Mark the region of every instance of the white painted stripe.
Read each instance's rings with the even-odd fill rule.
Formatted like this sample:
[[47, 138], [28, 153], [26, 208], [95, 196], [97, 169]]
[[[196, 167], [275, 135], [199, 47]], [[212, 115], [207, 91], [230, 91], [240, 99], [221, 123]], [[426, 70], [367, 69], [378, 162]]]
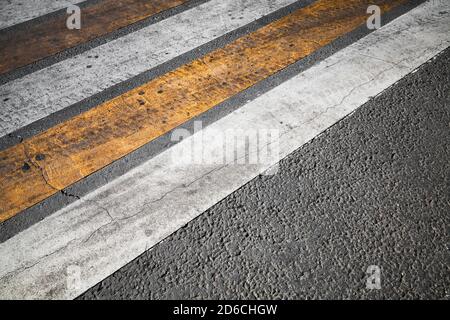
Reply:
[[[172, 162], [172, 155], [180, 153], [195, 139], [194, 135], [107, 185], [45, 219], [0, 245], [0, 298], [73, 298], [103, 279], [169, 235], [269, 167], [269, 165], [230, 165], [187, 166], [180, 162]], [[279, 160], [284, 157], [369, 100], [450, 45], [450, 14], [438, 14], [444, 11], [450, 12], [450, 2], [433, 2], [422, 5], [320, 63], [245, 105], [236, 111], [209, 126], [201, 132], [209, 145], [213, 145], [218, 137], [214, 134], [231, 128], [262, 129], [278, 129], [281, 133]], [[415, 42], [407, 42], [413, 36]]]
[[201, 5], [108, 43], [24, 77], [0, 86], [0, 100], [2, 104], [0, 111], [0, 137], [69, 106], [163, 63], [216, 38], [254, 21], [297, 0], [236, 0], [231, 2], [220, 0], [212, 0]]
[[0, 29], [15, 25], [32, 19], [58, 10], [63, 8], [67, 8], [69, 5], [82, 2], [84, 0], [4, 0], [0, 2]]

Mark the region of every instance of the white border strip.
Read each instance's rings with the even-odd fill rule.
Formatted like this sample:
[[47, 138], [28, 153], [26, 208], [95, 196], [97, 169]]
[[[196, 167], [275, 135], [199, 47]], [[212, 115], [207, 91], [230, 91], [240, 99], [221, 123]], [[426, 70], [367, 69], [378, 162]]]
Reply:
[[68, 6], [82, 2], [84, 0], [2, 0], [0, 3], [0, 30], [47, 14], [68, 7]]

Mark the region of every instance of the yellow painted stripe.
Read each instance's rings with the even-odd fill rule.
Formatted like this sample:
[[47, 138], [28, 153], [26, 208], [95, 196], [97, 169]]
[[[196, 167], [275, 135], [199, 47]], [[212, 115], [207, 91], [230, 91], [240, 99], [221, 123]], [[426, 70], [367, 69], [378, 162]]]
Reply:
[[367, 18], [366, 10], [369, 4], [377, 3], [384, 12], [406, 0], [375, 1], [371, 0], [319, 0], [310, 6], [297, 11], [198, 59], [69, 120], [0, 153], [0, 221], [4, 221], [26, 208], [36, 204], [66, 187], [78, 181], [192, 118], [200, 114], [273, 74], [363, 24]]
[[81, 19], [82, 25], [81, 29], [69, 30], [66, 25], [67, 15], [49, 18], [44, 22], [34, 25], [29, 28], [7, 33], [0, 34], [0, 74], [5, 73], [55, 54], [64, 50], [81, 44], [98, 37], [102, 36], [166, 10], [187, 2], [189, 0], [104, 0], [81, 9]]

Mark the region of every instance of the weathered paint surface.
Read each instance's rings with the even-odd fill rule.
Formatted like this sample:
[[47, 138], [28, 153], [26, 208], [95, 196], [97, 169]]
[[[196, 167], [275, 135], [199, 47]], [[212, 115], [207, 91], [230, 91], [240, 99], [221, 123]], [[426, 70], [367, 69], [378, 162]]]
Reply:
[[295, 2], [297, 0], [236, 0], [230, 1], [210, 0], [202, 4], [109, 42], [20, 78], [6, 83], [0, 86], [0, 136], [4, 136], [18, 129], [71, 106], [102, 92], [110, 87], [121, 83], [172, 60], [218, 38]]
[[67, 29], [66, 22], [70, 15], [55, 17], [26, 29], [12, 33], [0, 34], [0, 74], [13, 70], [62, 51], [129, 25], [163, 11], [184, 3], [188, 0], [105, 0], [82, 9], [80, 13], [81, 29]]
[[67, 7], [70, 5], [82, 2], [84, 0], [4, 0], [0, 2], [0, 29], [6, 28], [26, 21]]
[[[357, 27], [366, 21], [368, 0], [332, 1], [321, 0], [316, 2], [239, 39], [228, 45], [103, 104], [0, 153], [0, 222], [5, 220], [98, 170], [190, 119], [202, 113], [282, 69]], [[379, 4], [384, 11], [404, 2], [404, 0], [392, 1], [380, 1]]]

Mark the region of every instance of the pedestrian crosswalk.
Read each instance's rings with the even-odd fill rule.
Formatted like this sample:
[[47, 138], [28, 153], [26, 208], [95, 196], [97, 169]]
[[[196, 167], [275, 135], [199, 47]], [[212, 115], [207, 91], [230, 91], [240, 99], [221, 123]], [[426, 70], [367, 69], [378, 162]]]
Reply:
[[[73, 203], [54, 212], [50, 208], [46, 218], [22, 230], [0, 244], [0, 296], [7, 298], [74, 298], [150, 248], [256, 176], [270, 169], [280, 160], [448, 47], [450, 28], [449, 4], [444, 1], [427, 1], [350, 45], [325, 58], [230, 112], [208, 126], [168, 148], [112, 181], [86, 195], [66, 194], [75, 198]], [[293, 11], [165, 73], [141, 83], [39, 133], [0, 151], [1, 190], [0, 199], [0, 219], [5, 223], [64, 189], [121, 159], [145, 145], [219, 105], [264, 80], [299, 68], [303, 58], [366, 25], [368, 0], [332, 1], [317, 0]], [[79, 88], [79, 79], [66, 78], [68, 83], [50, 79], [59, 69], [67, 78], [69, 67], [94, 54], [89, 51], [2, 85], [0, 91], [3, 101], [1, 127], [4, 135], [68, 107], [74, 103], [158, 65], [165, 58], [156, 58], [150, 62], [141, 57], [151, 52], [153, 56], [161, 53], [147, 45], [133, 51], [131, 44], [149, 30], [179, 30], [180, 40], [164, 44], [173, 59], [193, 46], [199, 45], [295, 2], [291, 1], [235, 1], [230, 7], [212, 0], [94, 49], [107, 51], [108, 60], [99, 60], [89, 68], [76, 69], [75, 74], [87, 70], [88, 83]], [[270, 129], [277, 133], [276, 153], [269, 162], [236, 164], [232, 159], [193, 164], [183, 157], [200, 135], [203, 145], [213, 150], [206, 156], [214, 157], [214, 150], [228, 148], [248, 157], [250, 153], [242, 136], [236, 135], [230, 141], [218, 142], [217, 132], [242, 129], [257, 131]], [[218, 31], [210, 22], [204, 22], [197, 14], [222, 16], [226, 10], [230, 17], [248, 14], [238, 26], [231, 17]], [[408, 1], [377, 1], [382, 11], [387, 14]], [[67, 286], [67, 269], [79, 271], [80, 276], [76, 286]], [[34, 105], [29, 96], [34, 91], [44, 93]], [[134, 67], [129, 72], [114, 65], [123, 63]], [[195, 40], [183, 38], [187, 30], [192, 30]], [[79, 89], [71, 98], [69, 88]], [[96, 72], [106, 76], [95, 79]], [[155, 35], [162, 42], [161, 31]], [[38, 89], [33, 88], [32, 83], [38, 83]], [[29, 111], [32, 117], [22, 117]]]
[[[4, 221], [22, 210], [39, 202], [129, 153], [179, 125], [211, 108], [313, 52], [365, 22], [367, 2], [359, 0], [347, 1], [345, 8], [338, 3], [320, 0], [310, 6], [298, 10], [231, 43], [200, 58], [102, 104], [25, 141], [17, 146], [6, 149], [0, 155], [4, 160], [1, 165], [5, 170], [1, 179], [2, 191], [0, 221]], [[403, 1], [395, 1], [382, 7], [385, 11]]]

